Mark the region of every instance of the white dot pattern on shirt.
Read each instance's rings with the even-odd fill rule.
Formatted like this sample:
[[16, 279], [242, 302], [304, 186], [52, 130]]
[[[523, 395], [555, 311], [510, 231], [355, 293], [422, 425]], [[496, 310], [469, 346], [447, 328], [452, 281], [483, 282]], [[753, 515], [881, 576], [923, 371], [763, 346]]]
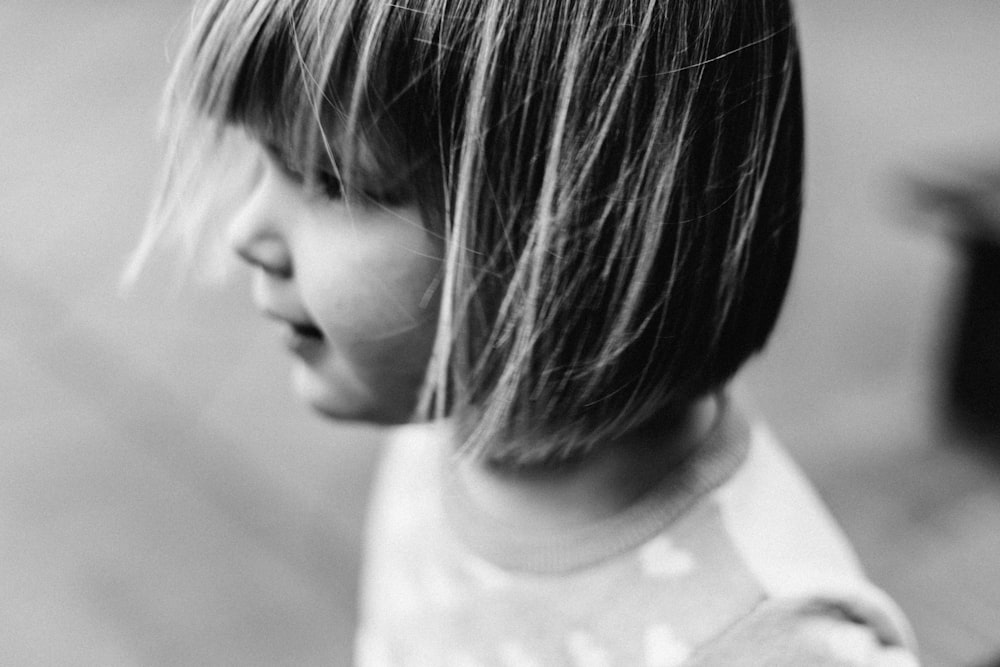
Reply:
[[679, 548], [666, 536], [661, 535], [648, 543], [640, 550], [639, 555], [643, 570], [646, 576], [657, 578], [667, 578], [683, 576], [689, 574], [695, 569], [696, 563], [692, 554]]
[[500, 648], [500, 654], [504, 667], [542, 667], [540, 662], [529, 654], [522, 646], [516, 643], [507, 641], [503, 643]]
[[668, 625], [656, 625], [647, 630], [645, 641], [646, 667], [675, 667], [682, 664], [691, 654], [691, 648], [677, 638], [674, 632]]
[[576, 631], [567, 636], [566, 647], [574, 667], [610, 667], [610, 660], [607, 651], [600, 646], [593, 637], [583, 631]]

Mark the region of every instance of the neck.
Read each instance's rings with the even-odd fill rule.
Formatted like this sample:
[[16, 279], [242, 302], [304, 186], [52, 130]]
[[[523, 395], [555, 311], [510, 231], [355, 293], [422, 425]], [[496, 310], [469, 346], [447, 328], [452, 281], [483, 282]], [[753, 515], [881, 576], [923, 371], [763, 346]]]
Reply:
[[610, 443], [583, 459], [565, 467], [549, 467], [537, 469], [504, 469], [476, 460], [464, 461], [458, 465], [457, 476], [471, 500], [482, 511], [502, 522], [517, 526], [519, 530], [538, 532], [583, 525], [618, 514], [655, 486], [699, 445], [715, 422], [719, 411], [717, 397], [711, 396], [696, 402], [677, 419], [660, 428], [646, 428]]

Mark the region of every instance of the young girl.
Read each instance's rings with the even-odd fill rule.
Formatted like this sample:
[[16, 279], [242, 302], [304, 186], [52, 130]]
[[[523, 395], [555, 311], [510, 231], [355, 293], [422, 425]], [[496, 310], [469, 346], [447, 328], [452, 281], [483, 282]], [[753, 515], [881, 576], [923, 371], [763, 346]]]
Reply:
[[725, 387], [746, 359], [764, 346], [779, 311], [795, 255], [802, 171], [802, 112], [797, 50], [790, 8], [780, 0], [208, 0], [197, 10], [168, 88], [166, 175], [137, 264], [163, 238], [180, 238], [193, 253], [209, 220], [228, 219], [230, 246], [253, 268], [255, 305], [283, 327], [299, 395], [332, 418], [407, 425], [393, 430], [373, 497], [356, 653], [361, 665], [711, 665], [914, 664], [906, 624], [893, 604], [865, 580], [844, 540], [800, 474], [760, 424], [750, 424]]

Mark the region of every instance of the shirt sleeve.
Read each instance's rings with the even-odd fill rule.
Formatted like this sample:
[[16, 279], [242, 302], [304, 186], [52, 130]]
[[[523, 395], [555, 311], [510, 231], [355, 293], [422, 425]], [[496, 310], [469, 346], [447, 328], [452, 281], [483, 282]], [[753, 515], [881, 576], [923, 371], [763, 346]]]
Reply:
[[773, 599], [763, 602], [750, 614], [698, 650], [687, 664], [696, 667], [739, 665], [749, 667], [796, 667], [804, 665], [827, 667], [915, 667], [919, 664], [915, 654], [895, 633], [882, 627], [879, 619], [868, 614], [864, 608], [855, 606], [849, 600], [799, 599]]

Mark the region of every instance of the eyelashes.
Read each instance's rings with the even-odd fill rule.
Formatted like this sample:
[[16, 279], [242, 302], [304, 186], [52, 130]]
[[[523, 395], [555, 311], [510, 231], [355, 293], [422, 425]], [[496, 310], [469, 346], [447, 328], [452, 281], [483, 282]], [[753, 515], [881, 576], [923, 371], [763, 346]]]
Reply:
[[[292, 163], [286, 156], [280, 147], [272, 143], [264, 143], [263, 147], [269, 161], [287, 178], [298, 185], [305, 186], [308, 180], [304, 169]], [[318, 170], [314, 181], [321, 186], [325, 194], [333, 199], [340, 199], [343, 195], [342, 181], [331, 171]]]
[[320, 170], [316, 176], [316, 182], [325, 196], [331, 199], [338, 200], [344, 198], [344, 187], [343, 182], [339, 176], [331, 171], [326, 171]]
[[[331, 200], [344, 200], [346, 191], [344, 183], [340, 175], [329, 169], [316, 169], [307, 179], [306, 170], [290, 161], [280, 147], [269, 142], [262, 145], [270, 161], [288, 178], [297, 184], [303, 186], [314, 184], [325, 197]], [[413, 198], [411, 190], [406, 184], [390, 183], [383, 185], [377, 177], [362, 177], [366, 180], [372, 181], [371, 185], [353, 190], [351, 194], [357, 197], [360, 202], [392, 207], [401, 206], [411, 202]]]

